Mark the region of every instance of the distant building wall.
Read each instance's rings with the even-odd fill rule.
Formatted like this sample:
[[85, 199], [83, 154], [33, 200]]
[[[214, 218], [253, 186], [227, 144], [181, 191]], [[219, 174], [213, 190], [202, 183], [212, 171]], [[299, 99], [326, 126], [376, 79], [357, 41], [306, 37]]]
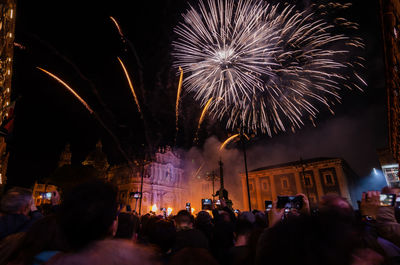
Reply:
[[[253, 170], [249, 172], [249, 180], [251, 203], [252, 209], [257, 209], [264, 210], [264, 200], [276, 200], [277, 196], [282, 195], [294, 195], [302, 193], [309, 197], [310, 202], [314, 204], [318, 203], [325, 194], [334, 193], [347, 198], [349, 202], [352, 202], [350, 191], [350, 184], [348, 180], [349, 176], [345, 174], [347, 165], [343, 159], [337, 158], [317, 158], [301, 161], [297, 161]], [[242, 180], [243, 199], [245, 208], [248, 208], [248, 201], [245, 174], [241, 174]], [[351, 177], [356, 178], [353, 174]]]

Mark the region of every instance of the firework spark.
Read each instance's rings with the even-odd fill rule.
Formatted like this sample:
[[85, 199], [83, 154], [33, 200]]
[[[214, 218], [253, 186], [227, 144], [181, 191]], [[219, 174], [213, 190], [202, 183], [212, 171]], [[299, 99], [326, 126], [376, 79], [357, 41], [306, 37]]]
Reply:
[[133, 86], [128, 72], [124, 64], [120, 58], [118, 57], [117, 56], [118, 61], [119, 61], [121, 66], [123, 70], [127, 80], [133, 96], [139, 112], [142, 116], [142, 113], [138, 99]]
[[205, 164], [205, 163], [204, 161], [196, 171], [194, 175], [193, 174], [193, 178], [196, 178], [198, 176]]
[[225, 146], [236, 138], [240, 136], [240, 134], [235, 134], [233, 135], [224, 141], [221, 145], [219, 149], [219, 151], [223, 150]]
[[118, 31], [120, 36], [123, 38], [125, 38], [125, 37], [117, 21], [114, 17], [110, 16], [110, 18], [116, 27]]
[[[302, 127], [304, 117], [315, 119], [321, 106], [329, 109], [332, 100], [340, 101], [339, 91], [346, 86], [361, 89], [366, 83], [354, 70], [354, 65], [361, 62], [353, 54], [354, 50], [360, 49], [364, 46], [360, 38], [337, 34], [336, 27], [345, 27], [356, 30], [357, 25], [341, 18], [336, 19], [341, 23], [332, 24], [319, 18], [311, 9], [297, 11], [293, 5], [270, 5], [261, 0], [209, 0], [200, 2], [198, 8], [192, 6], [183, 16], [184, 21], [174, 29], [179, 38], [173, 43], [175, 60], [175, 66], [180, 65], [187, 74], [185, 81], [188, 92], [194, 92], [194, 97], [204, 105], [212, 98], [222, 98], [222, 101], [213, 101], [208, 107], [213, 116], [221, 120], [227, 119], [227, 129], [241, 128], [256, 133], [267, 133], [271, 136], [273, 132], [286, 131], [287, 127], [293, 129]], [[334, 5], [326, 5], [330, 8], [341, 7]], [[350, 66], [347, 62], [354, 62]]]
[[203, 122], [207, 111], [209, 106], [210, 106], [211, 102], [213, 98], [210, 98], [207, 102], [203, 109], [200, 117], [199, 120], [195, 136], [194, 141], [196, 142], [198, 139], [198, 133], [202, 123]]
[[208, 108], [210, 105], [213, 98], [210, 98], [207, 102], [204, 108], [203, 109], [202, 113], [200, 117], [198, 125], [198, 129], [199, 129], [201, 125], [204, 120], [206, 112], [207, 112]]
[[54, 74], [42, 68], [38, 67], [35, 67], [38, 69], [42, 71], [53, 78], [54, 79], [61, 84], [80, 101], [91, 114], [95, 113], [94, 112], [86, 102], [65, 82]]
[[78, 99], [93, 116], [99, 123], [109, 134], [115, 143], [117, 148], [126, 160], [128, 162], [128, 166], [133, 170], [135, 169], [132, 166], [131, 160], [127, 155], [125, 151], [122, 148], [118, 139], [115, 135], [108, 127], [92, 108], [86, 103], [86, 101], [81, 98], [68, 84], [54, 74], [42, 68], [38, 67], [35, 67], [38, 69], [42, 71], [54, 79], [61, 84]]
[[176, 105], [176, 131], [178, 131], [178, 127], [179, 111], [179, 105], [181, 92], [183, 79], [183, 71], [181, 67], [179, 67], [180, 75], [178, 86], [177, 92]]

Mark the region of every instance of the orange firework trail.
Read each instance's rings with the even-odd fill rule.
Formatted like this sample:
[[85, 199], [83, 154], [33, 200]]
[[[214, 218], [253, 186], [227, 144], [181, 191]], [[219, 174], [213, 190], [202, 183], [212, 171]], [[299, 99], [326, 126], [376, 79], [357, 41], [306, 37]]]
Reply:
[[213, 98], [210, 98], [207, 102], [204, 108], [203, 109], [202, 113], [200, 117], [198, 125], [198, 129], [200, 129], [200, 127], [203, 121], [204, 121], [205, 115]]
[[102, 120], [82, 98], [65, 82], [61, 79], [55, 75], [48, 71], [39, 67], [35, 67], [38, 69], [42, 71], [57, 81], [70, 91], [85, 107], [94, 117], [101, 125], [110, 135], [115, 143], [118, 149], [127, 161], [130, 168], [133, 170], [133, 168], [131, 164], [131, 161], [125, 152], [122, 148], [117, 137], [114, 134], [106, 125]]
[[[222, 151], [226, 145], [235, 139], [235, 138], [240, 136], [239, 132], [238, 134], [233, 135], [226, 140], [224, 140], [226, 141], [222, 143], [219, 149], [219, 151]], [[244, 132], [243, 135], [247, 140], [251, 140], [250, 139]]]
[[35, 67], [38, 69], [42, 71], [53, 78], [61, 84], [71, 92], [86, 108], [92, 115], [94, 112], [86, 102], [71, 88], [68, 84], [58, 77], [50, 72], [46, 70], [39, 67]]
[[118, 57], [117, 57], [123, 69], [127, 80], [133, 96], [139, 112], [142, 116], [142, 113], [138, 99], [132, 84], [130, 77], [124, 64], [120, 58]]
[[178, 86], [177, 94], [176, 105], [176, 131], [178, 131], [178, 125], [179, 109], [179, 104], [181, 91], [183, 78], [183, 71], [181, 67], [179, 67], [180, 75]]
[[125, 37], [124, 36], [120, 27], [118, 23], [115, 18], [114, 19], [111, 15], [110, 18], [112, 20], [116, 27], [121, 37]]
[[203, 109], [202, 113], [199, 119], [198, 125], [195, 136], [194, 141], [197, 141], [198, 139], [198, 132], [200, 128], [203, 121], [204, 121], [205, 115], [208, 109], [210, 104], [211, 104], [213, 98], [211, 97], [207, 102], [204, 108]]
[[240, 136], [239, 132], [238, 134], [233, 135], [226, 140], [224, 140], [226, 141], [222, 143], [219, 149], [219, 151], [222, 151], [226, 145], [236, 138], [236, 137]]

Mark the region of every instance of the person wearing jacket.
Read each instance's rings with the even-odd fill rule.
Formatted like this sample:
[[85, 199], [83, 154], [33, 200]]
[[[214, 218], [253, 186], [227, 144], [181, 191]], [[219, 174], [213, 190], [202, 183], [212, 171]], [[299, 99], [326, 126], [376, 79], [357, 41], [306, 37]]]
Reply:
[[0, 204], [1, 210], [3, 214], [0, 218], [0, 240], [1, 240], [10, 235], [13, 234], [27, 231], [31, 227], [33, 223], [42, 218], [43, 216], [37, 209], [33, 201], [32, 195], [32, 191], [28, 189], [19, 187], [15, 187], [7, 191], [1, 200]]

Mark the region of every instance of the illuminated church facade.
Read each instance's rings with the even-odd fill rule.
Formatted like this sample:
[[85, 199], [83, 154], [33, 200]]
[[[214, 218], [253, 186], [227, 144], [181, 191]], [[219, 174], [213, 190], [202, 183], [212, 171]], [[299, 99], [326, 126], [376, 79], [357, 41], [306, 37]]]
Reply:
[[141, 177], [143, 173], [143, 195], [141, 209], [142, 214], [155, 209], [154, 204], [159, 211], [162, 208], [171, 208], [175, 210], [184, 209], [186, 200], [190, 197], [190, 191], [185, 189], [186, 183], [184, 176], [184, 171], [182, 168], [182, 161], [177, 153], [168, 146], [161, 148], [156, 152], [152, 161], [141, 163], [137, 163], [132, 166], [126, 164], [113, 166], [109, 168], [107, 175], [107, 179], [112, 182], [117, 186], [119, 191], [118, 198], [121, 203], [131, 205], [132, 210], [139, 212], [139, 208], [140, 200], [135, 199], [133, 195], [136, 192], [140, 192], [141, 188]]

